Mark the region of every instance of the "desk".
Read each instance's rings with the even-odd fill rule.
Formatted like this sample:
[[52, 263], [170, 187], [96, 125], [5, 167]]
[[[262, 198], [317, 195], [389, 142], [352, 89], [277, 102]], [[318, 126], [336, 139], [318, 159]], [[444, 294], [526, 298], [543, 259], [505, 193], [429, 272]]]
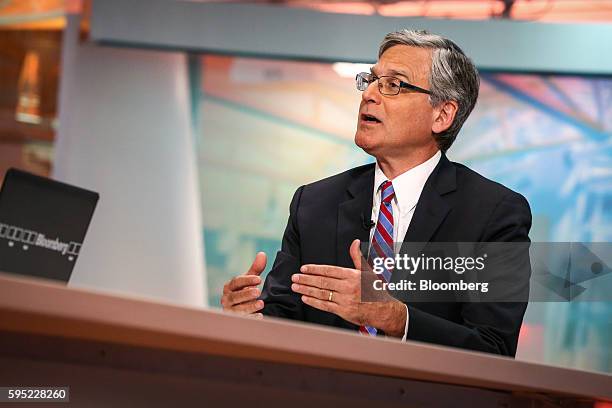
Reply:
[[547, 366], [485, 354], [413, 342], [403, 343], [395, 339], [373, 338], [341, 330], [271, 318], [261, 320], [224, 313], [68, 287], [48, 281], [0, 274], [0, 386], [70, 386], [70, 406], [145, 406], [149, 407], [176, 406], [276, 406], [301, 407], [338, 406], [364, 407], [381, 406], [425, 407], [442, 406], [501, 407], [592, 406], [594, 400], [612, 401], [612, 375]]

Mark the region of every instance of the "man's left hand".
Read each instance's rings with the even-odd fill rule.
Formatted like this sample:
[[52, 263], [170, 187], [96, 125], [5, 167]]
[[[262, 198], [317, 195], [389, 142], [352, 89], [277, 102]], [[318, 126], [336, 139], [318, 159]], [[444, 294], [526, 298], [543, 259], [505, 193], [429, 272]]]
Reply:
[[406, 321], [406, 306], [385, 292], [382, 292], [380, 301], [370, 302], [362, 302], [362, 273], [374, 273], [367, 269], [362, 271], [362, 257], [359, 249], [360, 241], [354, 239], [349, 250], [355, 269], [326, 265], [309, 264], [301, 266], [300, 271], [292, 276], [292, 290], [302, 295], [301, 299], [305, 304], [320, 310], [333, 313], [356, 325], [367, 325], [383, 331], [387, 336], [403, 338]]

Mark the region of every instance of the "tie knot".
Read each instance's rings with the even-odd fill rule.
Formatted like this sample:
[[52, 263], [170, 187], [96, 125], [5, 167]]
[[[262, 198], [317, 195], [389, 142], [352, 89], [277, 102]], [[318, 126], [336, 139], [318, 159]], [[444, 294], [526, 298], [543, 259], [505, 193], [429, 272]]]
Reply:
[[381, 201], [384, 203], [389, 203], [393, 199], [395, 195], [392, 183], [392, 182], [387, 180], [381, 184]]

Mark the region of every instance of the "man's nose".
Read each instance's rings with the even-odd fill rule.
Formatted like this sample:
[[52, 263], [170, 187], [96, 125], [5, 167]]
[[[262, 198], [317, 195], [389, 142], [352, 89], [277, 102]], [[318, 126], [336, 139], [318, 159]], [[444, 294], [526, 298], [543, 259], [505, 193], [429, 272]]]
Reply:
[[380, 103], [381, 99], [381, 95], [378, 88], [378, 81], [374, 81], [369, 84], [368, 85], [366, 89], [362, 93], [362, 97], [363, 101], [368, 102], [372, 102], [378, 104]]

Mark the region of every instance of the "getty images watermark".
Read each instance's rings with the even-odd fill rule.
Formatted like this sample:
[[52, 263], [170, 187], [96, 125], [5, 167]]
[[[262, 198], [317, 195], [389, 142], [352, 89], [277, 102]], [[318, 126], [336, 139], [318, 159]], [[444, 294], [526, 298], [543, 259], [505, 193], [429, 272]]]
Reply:
[[384, 294], [390, 294], [397, 299], [408, 302], [509, 302], [542, 301], [612, 301], [612, 271], [609, 266], [612, 262], [612, 243], [588, 243], [472, 242], [439, 243], [395, 243], [393, 256], [378, 256], [377, 248], [371, 249], [362, 243], [362, 254], [369, 254], [362, 259], [362, 301], [380, 301]]
[[485, 262], [487, 254], [477, 257], [426, 256], [422, 254], [416, 257], [405, 254], [397, 254], [393, 257], [384, 257], [374, 256], [371, 261], [373, 272], [381, 278], [374, 280], [373, 285], [374, 290], [402, 290], [413, 291], [417, 290], [426, 291], [456, 291], [454, 290], [488, 292], [488, 282], [466, 282], [462, 280], [458, 282], [434, 282], [430, 279], [421, 279], [417, 281], [406, 279], [388, 282], [385, 278], [386, 270], [390, 273], [401, 271], [413, 275], [420, 271], [436, 271], [440, 270], [451, 271], [459, 275], [472, 271], [481, 271], [485, 269]]

